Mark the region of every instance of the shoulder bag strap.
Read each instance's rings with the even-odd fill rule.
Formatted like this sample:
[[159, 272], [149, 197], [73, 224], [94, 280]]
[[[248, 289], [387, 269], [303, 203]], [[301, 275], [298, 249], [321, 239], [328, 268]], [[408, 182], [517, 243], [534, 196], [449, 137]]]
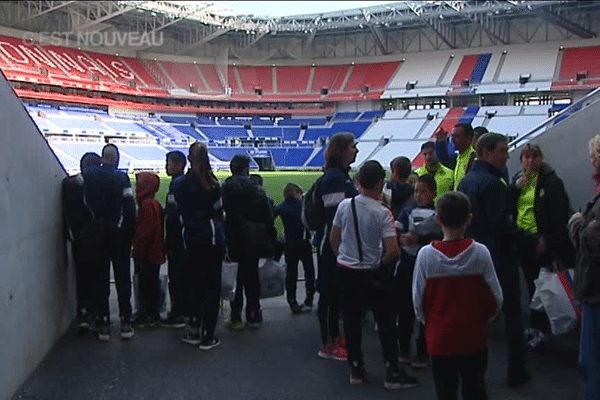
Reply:
[[351, 204], [355, 229], [357, 242], [357, 246], [359, 255], [359, 260], [362, 264], [363, 260], [363, 256], [361, 243], [359, 231], [358, 221], [355, 203], [355, 198], [354, 196], [351, 200]]

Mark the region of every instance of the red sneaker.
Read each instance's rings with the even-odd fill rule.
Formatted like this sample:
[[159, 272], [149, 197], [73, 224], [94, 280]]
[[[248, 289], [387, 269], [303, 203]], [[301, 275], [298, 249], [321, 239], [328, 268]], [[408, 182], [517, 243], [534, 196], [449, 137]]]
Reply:
[[318, 356], [325, 359], [333, 359], [332, 348], [331, 346], [326, 346], [322, 345], [318, 353]]
[[336, 339], [332, 347], [332, 358], [341, 361], [347, 361], [347, 359], [348, 355], [346, 346], [345, 339], [340, 337], [341, 338]]

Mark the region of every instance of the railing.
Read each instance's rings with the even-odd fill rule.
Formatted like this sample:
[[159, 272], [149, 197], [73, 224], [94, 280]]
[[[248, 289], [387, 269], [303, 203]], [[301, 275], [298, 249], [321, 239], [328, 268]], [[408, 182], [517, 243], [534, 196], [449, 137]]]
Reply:
[[536, 126], [528, 132], [512, 141], [509, 144], [509, 149], [515, 149], [519, 146], [519, 142], [523, 144], [531, 138], [537, 136], [557, 122], [566, 118], [575, 112], [587, 107], [600, 99], [600, 87], [599, 87], [567, 107], [547, 120]]

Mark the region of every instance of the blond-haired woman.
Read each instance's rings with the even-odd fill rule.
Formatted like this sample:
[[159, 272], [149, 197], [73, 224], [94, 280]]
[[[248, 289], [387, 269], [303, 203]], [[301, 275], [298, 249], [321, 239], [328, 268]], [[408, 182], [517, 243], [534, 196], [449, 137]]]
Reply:
[[596, 196], [588, 205], [584, 213], [575, 213], [569, 221], [568, 225], [571, 238], [576, 249], [576, 261], [575, 265], [576, 283], [576, 294], [581, 303], [582, 317], [579, 356], [578, 362], [584, 382], [584, 400], [599, 399], [600, 393], [600, 342], [600, 135], [596, 135], [589, 142], [589, 154], [596, 184]]

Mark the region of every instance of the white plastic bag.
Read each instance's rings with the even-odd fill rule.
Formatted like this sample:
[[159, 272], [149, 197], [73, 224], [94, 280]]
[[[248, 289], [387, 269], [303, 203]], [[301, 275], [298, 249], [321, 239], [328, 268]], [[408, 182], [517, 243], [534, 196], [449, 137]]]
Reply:
[[233, 301], [235, 295], [235, 291], [237, 278], [238, 267], [238, 263], [234, 262], [227, 258], [227, 259], [223, 261], [222, 267], [221, 282], [221, 298], [229, 301]]
[[551, 329], [553, 334], [561, 334], [569, 332], [575, 329], [579, 326], [581, 318], [580, 307], [574, 295], [573, 282], [574, 269], [563, 270], [556, 272], [541, 268], [539, 277], [534, 281], [536, 288], [533, 298], [538, 295], [548, 316]]
[[259, 259], [259, 270], [260, 298], [263, 299], [281, 296], [285, 293], [285, 283], [286, 263], [270, 259]]

